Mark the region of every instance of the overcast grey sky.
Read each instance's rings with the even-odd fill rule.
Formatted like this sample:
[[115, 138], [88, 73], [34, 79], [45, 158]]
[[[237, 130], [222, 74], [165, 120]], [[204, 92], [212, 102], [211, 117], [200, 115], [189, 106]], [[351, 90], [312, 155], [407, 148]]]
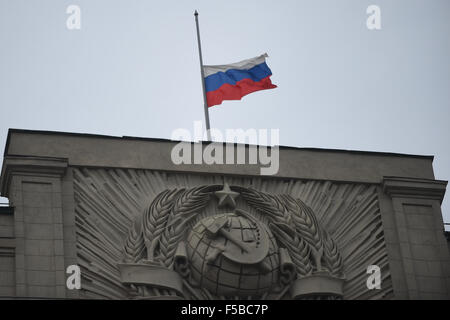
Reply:
[[[269, 52], [268, 64], [273, 72], [272, 80], [279, 88], [251, 94], [240, 101], [230, 101], [210, 109], [211, 125], [220, 129], [233, 128], [280, 128], [280, 145], [393, 152], [435, 156], [434, 166], [436, 178], [446, 180], [450, 178], [450, 44], [450, 0], [407, 1], [355, 0], [229, 1], [67, 0], [0, 0], [0, 144], [4, 146], [8, 128], [16, 128], [132, 136], [169, 138], [175, 128], [192, 128], [194, 120], [203, 120], [202, 96], [193, 10], [198, 8], [205, 64], [227, 64]], [[373, 3], [381, 8], [381, 30], [371, 31], [366, 28], [366, 8]], [[66, 7], [73, 3], [81, 8], [81, 30], [67, 30], [66, 25]], [[443, 204], [444, 219], [450, 223], [450, 193]]]

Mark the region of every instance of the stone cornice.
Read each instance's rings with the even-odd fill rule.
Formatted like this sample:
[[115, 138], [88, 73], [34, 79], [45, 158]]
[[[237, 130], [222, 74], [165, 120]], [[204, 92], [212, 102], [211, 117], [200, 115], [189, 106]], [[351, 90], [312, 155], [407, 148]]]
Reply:
[[45, 176], [63, 176], [68, 166], [68, 160], [63, 158], [43, 157], [13, 156], [5, 156], [0, 181], [0, 190], [2, 196], [8, 197], [9, 186], [11, 182], [12, 176], [18, 174], [22, 175]]
[[[246, 149], [246, 159], [245, 164], [237, 164], [235, 159], [233, 164], [207, 164], [201, 159], [200, 163], [186, 163], [176, 164], [172, 159], [172, 152], [179, 142], [171, 140], [109, 137], [93, 135], [62, 133], [39, 131], [10, 130], [5, 155], [6, 157], [20, 155], [38, 157], [52, 157], [68, 159], [70, 166], [81, 167], [115, 168], [151, 170], [178, 173], [182, 172], [197, 174], [229, 175], [251, 177], [258, 176], [269, 178], [294, 179], [379, 184], [385, 176], [395, 176], [425, 179], [435, 179], [432, 167], [433, 156], [419, 156], [372, 152], [301, 148], [279, 147], [279, 156], [272, 158], [279, 169], [274, 175], [263, 176], [260, 169], [269, 165], [254, 164], [249, 161], [250, 145], [234, 144], [230, 147], [234, 159], [239, 150]], [[204, 150], [209, 143], [194, 144], [187, 146], [192, 155], [197, 148]], [[224, 161], [228, 151], [224, 150]]]
[[392, 197], [420, 198], [440, 200], [441, 204], [445, 194], [447, 183], [447, 181], [439, 180], [420, 179], [399, 177], [384, 177], [382, 185], [385, 193]]

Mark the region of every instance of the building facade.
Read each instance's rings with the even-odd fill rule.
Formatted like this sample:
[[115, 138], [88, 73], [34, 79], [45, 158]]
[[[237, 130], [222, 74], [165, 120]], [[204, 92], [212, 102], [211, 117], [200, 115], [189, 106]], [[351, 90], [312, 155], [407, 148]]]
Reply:
[[[260, 176], [260, 166], [253, 164], [226, 165], [220, 164], [174, 164], [170, 156], [177, 141], [22, 130], [9, 130], [0, 181], [1, 195], [9, 199], [9, 206], [0, 208], [0, 297], [8, 298], [197, 299], [450, 299], [450, 256], [440, 208], [448, 182], [435, 179], [432, 166], [433, 157], [371, 152], [279, 147], [279, 172], [271, 176]], [[233, 145], [236, 153], [240, 147], [249, 154], [251, 146]], [[78, 275], [81, 282], [81, 288], [70, 287]]]

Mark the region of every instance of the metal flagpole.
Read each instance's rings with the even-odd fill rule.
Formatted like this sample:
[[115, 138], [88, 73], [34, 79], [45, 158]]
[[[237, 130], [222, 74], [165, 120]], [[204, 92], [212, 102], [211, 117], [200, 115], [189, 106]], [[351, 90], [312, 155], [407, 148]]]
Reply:
[[201, 46], [199, 27], [198, 18], [198, 13], [196, 9], [194, 15], [196, 24], [197, 36], [200, 62], [201, 76], [203, 93], [204, 105], [205, 120], [207, 132], [207, 137], [208, 141], [211, 141], [210, 130], [209, 112], [208, 109], [206, 93], [205, 82], [203, 64]]

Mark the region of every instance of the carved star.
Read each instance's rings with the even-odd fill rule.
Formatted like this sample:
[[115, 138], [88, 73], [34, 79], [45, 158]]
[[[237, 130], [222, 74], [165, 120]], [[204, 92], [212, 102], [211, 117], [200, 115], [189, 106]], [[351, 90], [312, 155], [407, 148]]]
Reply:
[[230, 209], [235, 209], [236, 205], [236, 201], [235, 200], [239, 195], [239, 193], [232, 191], [227, 183], [225, 183], [223, 189], [219, 191], [216, 191], [215, 194], [218, 197], [219, 201], [219, 208], [227, 207], [228, 206], [232, 208]]

